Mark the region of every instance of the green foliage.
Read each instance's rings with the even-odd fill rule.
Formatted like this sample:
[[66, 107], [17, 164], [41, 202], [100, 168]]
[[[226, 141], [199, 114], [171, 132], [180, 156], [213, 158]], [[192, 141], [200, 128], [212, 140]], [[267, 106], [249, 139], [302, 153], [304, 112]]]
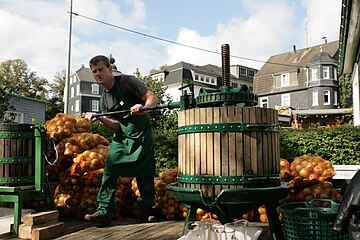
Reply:
[[[177, 137], [176, 133], [177, 125], [177, 115], [176, 111], [171, 110], [163, 108], [165, 109], [154, 110], [149, 113], [154, 131], [155, 145], [155, 150], [156, 168], [158, 173], [168, 169], [173, 168], [177, 166]], [[148, 76], [142, 77], [138, 69], [136, 69], [135, 76], [149, 89], [155, 93], [158, 99], [158, 105], [168, 103], [171, 101], [171, 97], [165, 94], [166, 88], [160, 80], [154, 80]]]
[[352, 105], [352, 75], [350, 74], [345, 74], [339, 77], [339, 102], [341, 107], [344, 108], [351, 107]]
[[48, 100], [49, 102], [46, 107], [46, 120], [48, 120], [54, 118], [57, 113], [62, 112], [63, 112], [64, 108], [63, 100], [65, 84], [66, 75], [66, 71], [64, 70], [60, 73], [59, 71], [55, 74], [53, 83], [49, 84], [50, 85], [49, 96]]
[[31, 71], [25, 61], [20, 59], [13, 60], [7, 60], [0, 63], [0, 121], [3, 121], [6, 111], [10, 112], [10, 118], [4, 121], [11, 121], [14, 119], [14, 115], [12, 112], [16, 110], [14, 106], [10, 105], [9, 98], [10, 100], [10, 93], [17, 95], [25, 96], [38, 99], [45, 100], [47, 95], [47, 90], [46, 88], [48, 83], [46, 79], [38, 77], [35, 72]]
[[280, 156], [291, 161], [297, 156], [306, 155], [317, 155], [329, 160], [334, 164], [344, 165], [345, 164], [360, 164], [360, 128], [356, 127], [337, 127], [333, 128], [321, 128], [299, 129], [285, 129], [280, 132]]

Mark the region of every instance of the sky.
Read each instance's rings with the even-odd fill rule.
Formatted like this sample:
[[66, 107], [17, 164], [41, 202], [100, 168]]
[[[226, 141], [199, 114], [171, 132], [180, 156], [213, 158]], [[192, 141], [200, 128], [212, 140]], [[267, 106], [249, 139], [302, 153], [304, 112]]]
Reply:
[[[339, 35], [341, 12], [341, 0], [71, 0], [0, 0], [0, 62], [16, 59], [23, 59], [32, 71], [51, 82], [55, 74], [67, 69], [69, 63], [71, 74], [83, 66], [88, 67], [89, 59], [99, 54], [109, 56], [110, 52], [116, 60], [115, 64], [119, 70], [126, 74], [133, 74], [138, 68], [142, 76], [148, 75], [151, 69], [158, 69], [164, 65], [172, 65], [182, 61], [196, 65], [214, 64], [221, 67], [221, 44], [230, 44], [230, 65], [242, 65], [258, 69], [273, 55], [291, 51], [294, 45], [299, 49], [324, 43], [324, 36], [328, 42], [339, 40]], [[72, 1], [72, 18], [68, 15]]]

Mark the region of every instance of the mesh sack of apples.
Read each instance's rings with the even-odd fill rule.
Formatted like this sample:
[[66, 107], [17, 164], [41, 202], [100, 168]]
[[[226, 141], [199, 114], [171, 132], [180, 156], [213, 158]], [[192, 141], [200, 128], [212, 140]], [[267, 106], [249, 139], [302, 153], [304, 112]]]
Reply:
[[293, 183], [296, 187], [300, 184], [305, 184], [309, 182], [322, 182], [330, 179], [335, 175], [335, 171], [331, 161], [323, 159], [322, 157], [318, 156], [303, 155], [295, 158], [289, 164], [289, 161], [285, 159], [280, 159], [280, 173], [283, 181]]
[[62, 113], [58, 113], [54, 118], [46, 122], [46, 127], [48, 136], [51, 138], [55, 139], [56, 141], [60, 141], [65, 138], [69, 136], [70, 136], [71, 133], [80, 133], [89, 131], [91, 125], [89, 121], [81, 117], [76, 117], [66, 114]]

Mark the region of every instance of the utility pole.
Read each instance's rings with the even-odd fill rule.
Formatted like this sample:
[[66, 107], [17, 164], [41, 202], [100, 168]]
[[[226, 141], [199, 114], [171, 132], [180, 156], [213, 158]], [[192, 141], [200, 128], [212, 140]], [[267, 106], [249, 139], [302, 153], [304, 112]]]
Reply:
[[68, 109], [69, 103], [68, 104], [69, 98], [69, 94], [70, 76], [70, 68], [71, 50], [71, 46], [72, 28], [72, 0], [69, 0], [69, 14], [68, 41], [68, 48], [67, 65], [65, 82], [64, 97], [64, 113], [66, 114], [68, 113]]

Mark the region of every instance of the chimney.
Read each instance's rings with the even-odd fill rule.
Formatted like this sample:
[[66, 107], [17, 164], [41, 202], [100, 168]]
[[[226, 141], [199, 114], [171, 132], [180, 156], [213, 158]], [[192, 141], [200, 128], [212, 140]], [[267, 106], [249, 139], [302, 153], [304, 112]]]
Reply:
[[293, 50], [295, 54], [296, 52], [296, 45], [293, 45]]

